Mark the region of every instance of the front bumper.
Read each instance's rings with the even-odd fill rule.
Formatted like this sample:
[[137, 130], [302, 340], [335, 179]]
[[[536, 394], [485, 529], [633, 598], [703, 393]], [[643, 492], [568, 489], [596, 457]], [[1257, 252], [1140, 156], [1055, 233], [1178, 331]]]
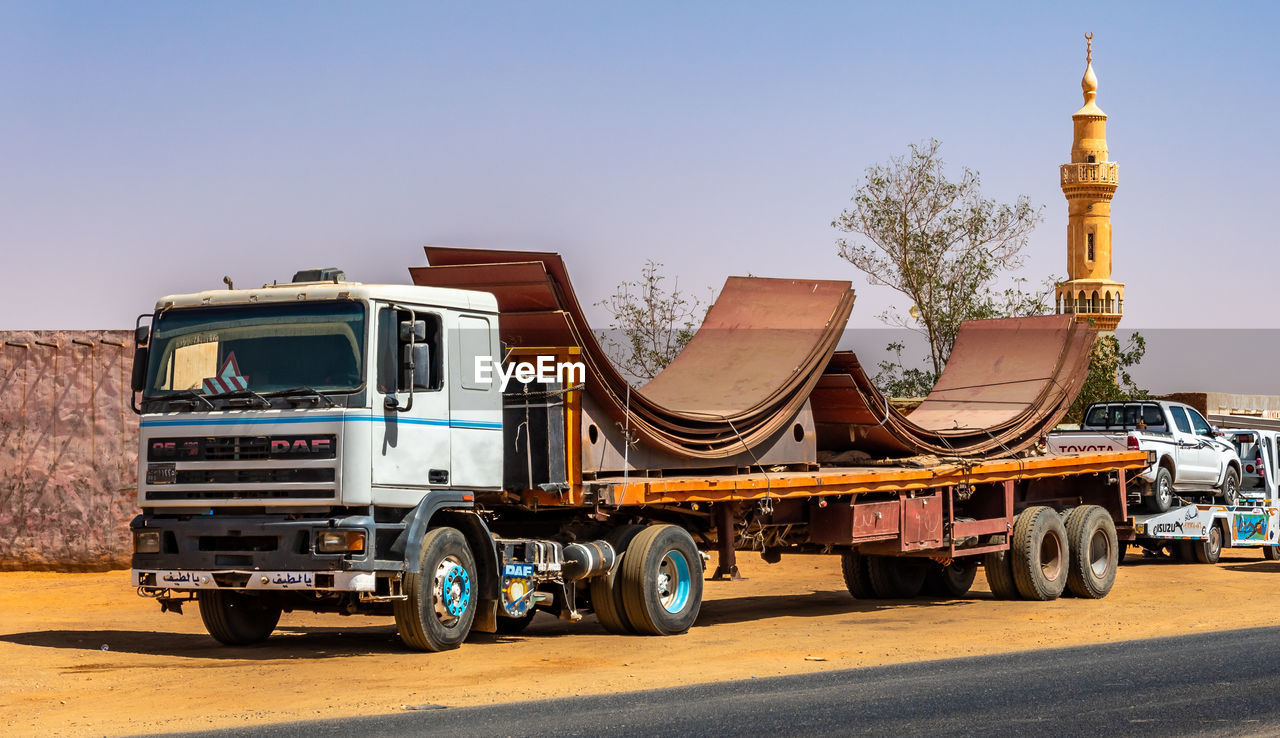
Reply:
[[284, 591], [312, 590], [327, 591], [374, 592], [376, 585], [376, 575], [370, 572], [332, 571], [292, 571], [230, 570], [210, 571], [133, 569], [132, 574], [133, 586], [149, 589], [167, 589], [179, 591], [214, 590], [225, 589], [229, 590]]

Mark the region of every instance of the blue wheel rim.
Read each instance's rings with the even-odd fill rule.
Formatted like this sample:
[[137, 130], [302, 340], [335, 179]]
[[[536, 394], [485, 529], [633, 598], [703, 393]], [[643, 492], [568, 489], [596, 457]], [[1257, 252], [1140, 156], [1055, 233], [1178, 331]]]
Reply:
[[690, 567], [688, 561], [682, 552], [673, 549], [665, 555], [659, 566], [658, 584], [658, 595], [663, 608], [668, 612], [673, 614], [681, 612], [688, 604], [691, 586]]

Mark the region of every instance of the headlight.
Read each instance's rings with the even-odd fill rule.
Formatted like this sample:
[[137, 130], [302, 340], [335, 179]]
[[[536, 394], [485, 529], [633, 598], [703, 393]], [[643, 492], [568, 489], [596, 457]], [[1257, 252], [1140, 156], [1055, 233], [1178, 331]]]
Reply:
[[363, 530], [358, 531], [350, 530], [323, 530], [317, 532], [315, 542], [316, 551], [320, 553], [360, 553], [364, 551], [366, 534]]
[[147, 554], [152, 553], [159, 553], [161, 548], [161, 532], [154, 530], [139, 530], [134, 532], [134, 549], [135, 553]]

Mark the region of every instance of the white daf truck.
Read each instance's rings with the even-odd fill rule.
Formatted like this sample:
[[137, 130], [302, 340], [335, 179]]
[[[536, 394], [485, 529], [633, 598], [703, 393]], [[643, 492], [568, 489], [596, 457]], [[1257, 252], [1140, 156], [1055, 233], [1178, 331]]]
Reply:
[[[792, 552], [841, 554], [846, 587], [857, 598], [902, 599], [932, 591], [958, 597], [968, 590], [981, 560], [998, 599], [1052, 600], [1068, 590], [1081, 597], [1104, 598], [1116, 579], [1117, 523], [1124, 523], [1125, 475], [1141, 470], [1147, 456], [1127, 451], [941, 463], [934, 467], [662, 469], [663, 476], [598, 473], [587, 461], [605, 435], [590, 417], [580, 346], [501, 345], [497, 299], [490, 293], [430, 287], [347, 283], [337, 270], [309, 270], [288, 283], [168, 296], [138, 320], [132, 386], [141, 423], [132, 583], [170, 612], [194, 601], [209, 634], [226, 645], [249, 645], [268, 639], [284, 611], [394, 616], [401, 640], [412, 649], [435, 651], [458, 647], [472, 630], [518, 632], [541, 610], [571, 622], [592, 611], [608, 632], [672, 636], [687, 631], [700, 613], [704, 548], [715, 548], [727, 573], [738, 547], [759, 549], [768, 561]], [[780, 431], [798, 443], [803, 427]]]
[[1086, 408], [1080, 430], [1053, 431], [1047, 438], [1047, 448], [1052, 453], [1081, 453], [1128, 449], [1154, 452], [1155, 462], [1129, 480], [1131, 496], [1142, 503], [1148, 512], [1163, 513], [1174, 507], [1175, 500], [1206, 496], [1220, 498], [1225, 505], [1234, 505], [1238, 499], [1242, 475], [1241, 460], [1232, 444], [1221, 436], [1196, 409], [1182, 403], [1151, 401], [1096, 403]]

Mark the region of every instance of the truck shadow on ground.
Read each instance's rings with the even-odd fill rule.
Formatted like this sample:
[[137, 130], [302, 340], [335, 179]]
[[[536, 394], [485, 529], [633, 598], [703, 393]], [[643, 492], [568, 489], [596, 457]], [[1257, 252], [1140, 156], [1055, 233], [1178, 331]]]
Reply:
[[1253, 561], [1253, 562], [1234, 564], [1221, 567], [1231, 571], [1237, 571], [1255, 573], [1275, 573], [1280, 572], [1280, 562], [1264, 561]]
[[[285, 623], [265, 644], [247, 647], [230, 647], [219, 644], [206, 634], [116, 629], [46, 630], [0, 634], [0, 642], [35, 647], [110, 652], [228, 662], [326, 659], [383, 654], [415, 655], [399, 642], [394, 624], [338, 627], [298, 627]], [[907, 600], [854, 600], [845, 590], [823, 590], [804, 595], [754, 595], [705, 601], [695, 627], [729, 624], [780, 617], [818, 617], [872, 612], [910, 607], [942, 607], [963, 605], [968, 601], [991, 600], [989, 592], [975, 591], [960, 599], [919, 598]], [[607, 635], [593, 614], [576, 623], [568, 623], [543, 613], [524, 633], [513, 635], [472, 632], [467, 644], [496, 646], [528, 640], [556, 638], [574, 635]], [[148, 668], [147, 664], [113, 665], [87, 664], [69, 669], [73, 671], [109, 668]]]

